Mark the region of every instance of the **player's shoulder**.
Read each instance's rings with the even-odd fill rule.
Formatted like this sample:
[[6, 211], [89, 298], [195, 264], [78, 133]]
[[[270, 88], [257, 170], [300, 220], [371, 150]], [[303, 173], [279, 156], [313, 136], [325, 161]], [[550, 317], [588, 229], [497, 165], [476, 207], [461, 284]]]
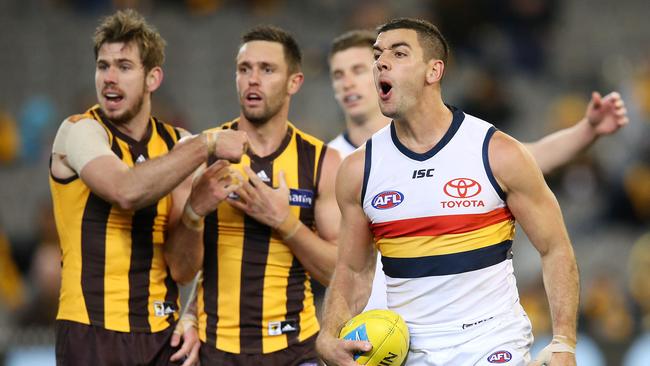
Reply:
[[516, 139], [502, 131], [496, 130], [491, 137], [489, 143], [489, 155], [501, 159], [516, 158], [521, 154], [525, 153], [526, 149], [524, 145]]
[[94, 105], [88, 109], [84, 112], [70, 115], [63, 120], [62, 124], [67, 125], [77, 125], [94, 124], [101, 125], [101, 123], [97, 113], [98, 113], [99, 105]]
[[346, 174], [353, 174], [363, 172], [365, 168], [366, 161], [366, 146], [365, 144], [360, 147], [348, 155], [342, 160], [341, 164], [340, 171]]
[[209, 128], [202, 131], [203, 133], [216, 132], [221, 130], [232, 129], [237, 129], [238, 119], [234, 119], [234, 120], [219, 123], [214, 127]]
[[353, 145], [346, 136], [342, 133], [327, 143], [328, 147], [334, 148], [340, 152], [342, 156], [346, 156], [356, 150], [357, 146]]
[[336, 182], [336, 190], [338, 199], [348, 200], [351, 202], [358, 202], [360, 196], [362, 191], [365, 171], [365, 155], [366, 144], [353, 152], [343, 159], [337, 173]]
[[489, 164], [494, 175], [499, 179], [508, 180], [508, 177], [515, 176], [527, 171], [530, 167], [535, 166], [534, 160], [524, 145], [520, 142], [507, 134], [500, 131], [496, 131], [491, 138], [489, 142], [488, 154]]
[[70, 123], [76, 123], [84, 119], [92, 119], [89, 115], [85, 114], [76, 114], [69, 116], [63, 121], [66, 121]]
[[94, 123], [99, 123], [96, 119], [91, 113], [87, 112], [84, 113], [74, 114], [67, 117], [62, 121], [65, 123], [73, 124]]
[[335, 147], [341, 144], [345, 141], [345, 139], [343, 133], [341, 133], [327, 143], [329, 144], [327, 145]]
[[164, 131], [171, 136], [174, 136], [176, 141], [181, 140], [181, 139], [192, 135], [189, 131], [184, 128], [176, 126], [173, 124], [156, 117], [151, 116], [156, 123], [159, 134], [160, 132], [164, 132], [159, 129], [165, 130]]
[[289, 126], [293, 129], [295, 134], [300, 137], [303, 141], [306, 141], [314, 145], [325, 145], [325, 142], [322, 140], [300, 129], [290, 122], [288, 122]]

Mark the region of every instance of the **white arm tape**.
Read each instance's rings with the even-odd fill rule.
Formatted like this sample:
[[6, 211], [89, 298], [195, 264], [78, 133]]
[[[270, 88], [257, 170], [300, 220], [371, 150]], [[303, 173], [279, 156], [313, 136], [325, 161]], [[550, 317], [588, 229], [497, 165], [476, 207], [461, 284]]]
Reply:
[[65, 138], [65, 149], [64, 154], [70, 167], [79, 174], [85, 165], [89, 162], [98, 157], [106, 155], [114, 155], [109, 144], [109, 139], [106, 131], [97, 121], [90, 119], [86, 119], [73, 123], [67, 130], [67, 138]]
[[551, 344], [547, 345], [545, 348], [540, 351], [534, 361], [540, 362], [541, 365], [547, 365], [550, 363], [553, 353], [570, 353], [575, 354], [575, 348], [554, 339]]

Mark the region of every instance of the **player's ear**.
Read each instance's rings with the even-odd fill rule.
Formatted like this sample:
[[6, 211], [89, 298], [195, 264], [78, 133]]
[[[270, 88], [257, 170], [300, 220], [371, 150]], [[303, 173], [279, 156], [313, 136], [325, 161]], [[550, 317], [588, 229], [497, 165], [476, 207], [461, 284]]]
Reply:
[[288, 81], [287, 89], [289, 94], [292, 95], [298, 92], [304, 80], [304, 74], [301, 72], [297, 72], [295, 73], [290, 75]]
[[426, 80], [427, 84], [439, 83], [443, 76], [445, 66], [443, 61], [436, 59], [431, 59], [427, 64]]
[[145, 77], [146, 88], [149, 92], [153, 92], [158, 89], [162, 82], [164, 75], [162, 68], [158, 66], [156, 66], [149, 71]]

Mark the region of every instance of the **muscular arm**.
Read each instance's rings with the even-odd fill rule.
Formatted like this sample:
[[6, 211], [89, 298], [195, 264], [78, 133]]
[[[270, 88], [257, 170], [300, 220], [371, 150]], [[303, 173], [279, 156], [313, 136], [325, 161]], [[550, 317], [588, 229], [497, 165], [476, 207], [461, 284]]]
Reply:
[[148, 160], [131, 168], [114, 155], [101, 156], [87, 163], [83, 168], [80, 175], [82, 179], [94, 193], [111, 203], [128, 210], [136, 210], [151, 204], [170, 192], [194, 171], [207, 158], [208, 150], [204, 137], [194, 137], [179, 146], [166, 155]]
[[548, 173], [561, 166], [566, 164], [578, 154], [586, 149], [601, 136], [614, 133], [628, 123], [627, 112], [623, 101], [618, 93], [614, 92], [602, 98], [598, 93], [594, 93], [585, 113], [585, 117], [572, 126], [550, 134], [537, 141], [525, 144], [526, 148], [530, 151], [544, 174]]
[[551, 310], [554, 334], [576, 339], [576, 324], [579, 290], [579, 282], [577, 266], [573, 251], [563, 220], [559, 206], [554, 196], [546, 184], [532, 157], [519, 142], [498, 131], [492, 138], [489, 147], [489, 161], [495, 176], [507, 195], [507, 205], [541, 256], [544, 283]]
[[165, 243], [164, 250], [165, 260], [169, 267], [171, 275], [175, 282], [180, 284], [184, 284], [192, 280], [194, 275], [200, 267], [203, 257], [203, 246], [201, 240], [203, 230], [198, 228], [200, 223], [195, 227], [189, 227], [182, 222], [183, 209], [189, 197], [193, 180], [188, 176], [172, 193], [172, 207], [169, 220], [169, 235]]
[[319, 351], [325, 360], [332, 364], [355, 364], [351, 357], [351, 351], [358, 348], [361, 344], [344, 342], [336, 339], [338, 333], [345, 322], [362, 311], [370, 295], [375, 268], [376, 254], [372, 242], [373, 238], [366, 215], [363, 211], [360, 200], [364, 166], [364, 149], [355, 152], [344, 160], [337, 177], [336, 188], [336, 194], [342, 216], [340, 230], [338, 256], [334, 274], [326, 296], [321, 330], [318, 341]]
[[294, 254], [314, 278], [327, 287], [330, 282], [336, 261], [337, 243], [339, 230], [340, 212], [336, 202], [335, 191], [335, 185], [336, 173], [340, 163], [338, 152], [330, 149], [325, 154], [320, 177], [318, 196], [315, 202], [315, 217], [317, 234], [301, 223], [295, 235], [284, 241], [291, 249]]
[[234, 160], [238, 160], [245, 148], [247, 139], [245, 133], [236, 131], [206, 133], [187, 139], [183, 144], [177, 144], [171, 152], [163, 156], [157, 157], [131, 167], [126, 164], [111, 151], [107, 134], [96, 120], [85, 119], [74, 123], [64, 122], [55, 140], [52, 163], [52, 173], [59, 178], [67, 178], [77, 173], [90, 189], [105, 200], [123, 209], [134, 210], [150, 205], [169, 193], [206, 160], [208, 153], [213, 152], [216, 156]]

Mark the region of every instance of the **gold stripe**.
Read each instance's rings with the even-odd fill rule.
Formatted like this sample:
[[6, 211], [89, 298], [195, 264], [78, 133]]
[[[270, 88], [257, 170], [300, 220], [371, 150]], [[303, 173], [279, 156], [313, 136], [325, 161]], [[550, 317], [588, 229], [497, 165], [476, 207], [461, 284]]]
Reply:
[[265, 277], [263, 299], [263, 314], [261, 327], [264, 335], [262, 344], [264, 354], [276, 350], [286, 348], [288, 344], [286, 335], [278, 336], [268, 336], [268, 325], [267, 321], [280, 321], [285, 320], [287, 299], [286, 292], [288, 281], [289, 271], [293, 256], [284, 243], [275, 240], [271, 240], [269, 246], [269, 254], [265, 271]]
[[[269, 336], [268, 331], [268, 321], [281, 321], [286, 319], [287, 291], [289, 272], [293, 258], [291, 251], [279, 238], [274, 231], [269, 244], [269, 249], [265, 271], [265, 279], [263, 297], [263, 310], [261, 327], [264, 335], [262, 342], [263, 353], [266, 353], [286, 348], [288, 344], [287, 335]], [[292, 138], [284, 152], [273, 161], [272, 187], [279, 187], [279, 172], [284, 170], [286, 183], [290, 187], [298, 186], [296, 146], [295, 138]], [[291, 215], [298, 217], [301, 209], [297, 206], [289, 206]]]
[[[217, 348], [233, 353], [240, 353], [239, 338], [240, 334], [239, 321], [241, 282], [241, 262], [243, 257], [244, 223], [244, 217], [243, 213], [226, 202], [222, 202], [218, 208], [219, 232], [217, 253], [218, 267], [218, 294], [217, 303], [218, 311], [217, 334], [216, 338]], [[242, 166], [251, 164], [248, 156], [243, 156], [241, 163], [232, 167], [239, 169], [246, 178]], [[222, 223], [227, 223], [228, 227], [223, 227]]]
[[[158, 200], [157, 209], [158, 213], [154, 219], [153, 234], [153, 244], [164, 244], [165, 240], [165, 231], [169, 223], [169, 216], [172, 205], [172, 198], [171, 193]], [[166, 144], [160, 135], [156, 134], [152, 138], [147, 148], [149, 159], [167, 154], [169, 152]], [[169, 127], [165, 125], [165, 129]], [[174, 134], [171, 138], [175, 138]]]
[[[153, 252], [151, 267], [149, 274], [149, 293], [147, 305], [148, 313], [148, 321], [152, 332], [162, 331], [168, 327], [167, 317], [161, 317], [155, 316], [155, 311], [153, 305], [155, 301], [165, 301], [167, 290], [165, 283], [165, 279], [167, 276], [167, 266], [164, 257], [163, 245], [165, 240], [165, 231], [169, 223], [169, 215], [171, 210], [172, 202], [171, 194], [169, 194], [159, 200], [157, 204], [157, 214], [154, 219], [152, 228]], [[149, 159], [168, 153], [167, 145], [159, 133], [155, 133], [151, 138], [147, 146], [147, 152]], [[169, 125], [164, 124], [162, 125], [171, 135], [172, 139], [176, 139]], [[156, 131], [155, 126], [153, 131]]]
[[[207, 343], [207, 313], [201, 310], [205, 309], [204, 296], [204, 289], [201, 281], [200, 280], [197, 290], [198, 328], [199, 338], [203, 343]], [[213, 346], [212, 344], [208, 346]]]
[[515, 229], [513, 221], [504, 221], [471, 232], [456, 234], [451, 234], [436, 236], [424, 236], [392, 238], [383, 238], [379, 240], [377, 244], [380, 249], [383, 256], [398, 258], [408, 258], [459, 253], [490, 246], [501, 242], [505, 240], [510, 240], [514, 238]]
[[217, 253], [219, 259], [218, 274], [218, 306], [217, 341], [217, 348], [223, 349], [233, 353], [240, 353], [239, 334], [239, 320], [240, 300], [241, 278], [241, 260], [243, 256], [243, 237], [230, 235], [219, 232], [219, 243]]
[[[104, 271], [104, 284], [105, 294], [104, 298], [105, 310], [105, 327], [109, 329], [130, 330], [129, 315], [129, 275], [132, 242], [131, 233], [131, 227], [133, 212], [125, 211], [113, 206], [107, 221], [106, 232], [106, 250]], [[133, 163], [126, 142], [117, 138], [117, 142], [122, 152], [124, 162], [131, 167]]]
[[313, 294], [311, 287], [310, 277], [308, 274], [305, 284], [305, 297], [303, 301], [303, 310], [300, 314], [300, 327], [299, 341], [303, 341], [312, 336], [320, 330], [319, 325], [317, 320], [315, 307], [314, 304]]
[[164, 255], [163, 246], [153, 244], [153, 255], [151, 269], [149, 273], [150, 282], [149, 285], [149, 294], [147, 306], [148, 312], [149, 313], [148, 320], [152, 332], [157, 332], [165, 329], [170, 325], [167, 321], [167, 317], [161, 317], [155, 316], [154, 301], [165, 301], [166, 294], [165, 277], [166, 279], [167, 269], [166, 263], [164, 260]]
[[[320, 162], [321, 152], [324, 146], [323, 141], [299, 129], [293, 124], [290, 121], [289, 124], [294, 130], [294, 135], [298, 133], [303, 140], [315, 146], [315, 151], [314, 172], [312, 179], [313, 179], [313, 184], [316, 188], [318, 186], [318, 182], [316, 180], [318, 173], [317, 169]], [[295, 136], [292, 142], [295, 143]], [[297, 160], [297, 157], [294, 158]], [[298, 169], [295, 170], [298, 171]]]
[[62, 253], [62, 260], [65, 265], [62, 269], [62, 278], [59, 309], [57, 315], [57, 319], [71, 320], [85, 324], [90, 324], [81, 286], [81, 225], [84, 208], [90, 192], [80, 179], [74, 181], [66, 185], [62, 185], [56, 182], [50, 177], [50, 183], [57, 229], [60, 238]]

